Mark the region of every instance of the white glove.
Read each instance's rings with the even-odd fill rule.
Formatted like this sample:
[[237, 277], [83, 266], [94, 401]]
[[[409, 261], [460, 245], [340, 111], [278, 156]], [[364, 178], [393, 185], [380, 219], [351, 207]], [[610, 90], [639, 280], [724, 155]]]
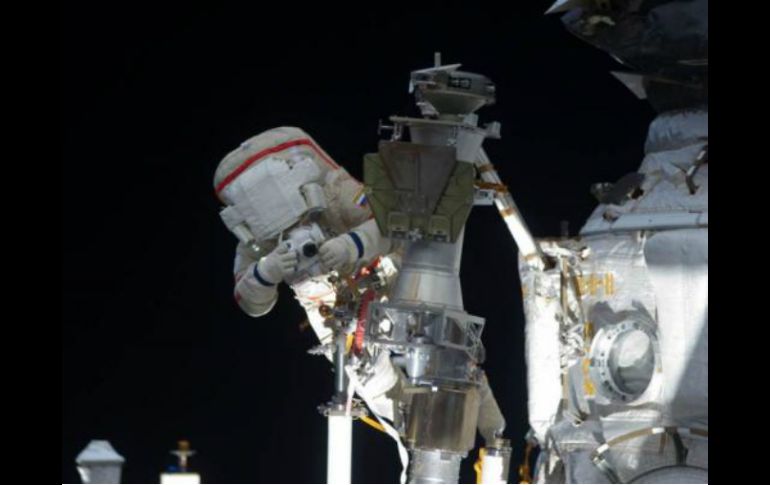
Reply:
[[342, 235], [331, 239], [322, 244], [319, 250], [319, 254], [322, 265], [327, 271], [344, 269], [344, 267], [352, 264], [356, 261], [358, 254], [358, 250], [349, 235]]
[[288, 244], [284, 242], [269, 254], [260, 260], [256, 267], [255, 276], [262, 283], [267, 283], [273, 285], [285, 280], [288, 277], [295, 273], [299, 262], [298, 254], [294, 251], [289, 251]]

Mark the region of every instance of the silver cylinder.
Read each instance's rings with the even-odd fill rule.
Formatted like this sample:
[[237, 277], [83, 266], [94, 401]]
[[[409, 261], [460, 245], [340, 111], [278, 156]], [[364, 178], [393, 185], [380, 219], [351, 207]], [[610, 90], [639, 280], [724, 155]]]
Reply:
[[454, 146], [456, 149], [456, 158], [460, 161], [474, 163], [478, 153], [487, 134], [485, 131], [475, 127], [459, 124], [455, 125], [433, 124], [429, 122], [427, 123], [415, 123], [410, 126], [410, 134], [413, 142], [421, 144], [439, 146]]
[[437, 305], [460, 311], [464, 309], [459, 275], [464, 234], [464, 228], [454, 243], [426, 241], [414, 241], [409, 243], [402, 259], [401, 269], [396, 283], [391, 295], [392, 301], [400, 303]]
[[512, 451], [509, 440], [498, 438], [491, 443], [487, 443], [486, 449], [486, 453], [482, 461], [481, 483], [488, 484], [501, 483], [503, 484], [508, 483], [508, 478], [510, 471], [510, 460]]
[[344, 334], [341, 333], [336, 339], [336, 346], [334, 355], [335, 389], [335, 397], [339, 399], [346, 399], [346, 379], [344, 367], [345, 365], [345, 350], [346, 342]]
[[459, 473], [461, 462], [463, 456], [459, 454], [438, 450], [427, 450], [417, 449], [412, 451], [412, 456], [409, 475], [410, 476], [409, 483], [436, 484], [457, 484], [459, 481]]

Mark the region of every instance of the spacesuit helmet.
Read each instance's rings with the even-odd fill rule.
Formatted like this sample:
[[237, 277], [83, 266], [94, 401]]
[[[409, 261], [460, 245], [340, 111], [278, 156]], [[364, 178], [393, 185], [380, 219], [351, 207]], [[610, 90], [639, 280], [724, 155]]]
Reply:
[[226, 205], [219, 214], [225, 224], [246, 246], [260, 245], [280, 238], [285, 231], [303, 221], [315, 220], [326, 207], [323, 185], [329, 172], [336, 170], [340, 167], [309, 135], [299, 128], [289, 127], [279, 127], [261, 133], [247, 140], [223, 158], [215, 171], [214, 186], [217, 197]]

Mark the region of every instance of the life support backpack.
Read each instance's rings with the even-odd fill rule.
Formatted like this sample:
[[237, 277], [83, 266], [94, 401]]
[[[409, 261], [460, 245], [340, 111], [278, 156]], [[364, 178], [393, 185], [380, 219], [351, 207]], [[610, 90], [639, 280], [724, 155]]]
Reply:
[[219, 213], [225, 224], [243, 243], [248, 244], [273, 238], [302, 219], [308, 213], [325, 209], [326, 203], [322, 186], [327, 174], [340, 167], [317, 144], [307, 133], [295, 127], [281, 127], [266, 131], [243, 142], [239, 148], [229, 153], [219, 164], [215, 173], [214, 186], [217, 196], [227, 206]]

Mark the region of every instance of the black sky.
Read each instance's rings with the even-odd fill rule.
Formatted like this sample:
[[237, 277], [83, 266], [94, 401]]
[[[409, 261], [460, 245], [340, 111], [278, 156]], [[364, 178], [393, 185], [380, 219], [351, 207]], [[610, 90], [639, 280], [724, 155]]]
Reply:
[[[123, 481], [152, 483], [173, 458], [168, 452], [179, 438], [189, 439], [198, 453], [191, 462], [208, 483], [317, 483], [325, 481], [325, 423], [315, 408], [331, 396], [331, 371], [325, 361], [304, 352], [315, 343], [312, 333], [297, 330], [304, 315], [286, 287], [273, 313], [256, 321], [241, 313], [232, 299], [232, 260], [235, 241], [219, 219], [211, 180], [219, 159], [247, 138], [277, 125], [301, 126], [356, 177], [362, 177], [361, 156], [376, 149], [378, 119], [415, 112], [407, 89], [410, 70], [431, 66], [434, 50], [442, 51], [444, 63], [463, 62], [463, 69], [488, 75], [497, 85], [498, 104], [479, 112], [482, 121], [501, 121], [503, 138], [485, 145], [536, 236], [558, 235], [560, 219], [577, 232], [595, 205], [588, 189], [592, 182], [613, 181], [640, 165], [644, 135], [653, 112], [607, 73], [623, 68], [603, 53], [569, 35], [555, 16], [542, 16], [549, 2], [456, 2], [373, 3], [377, 9], [320, 3], [313, 8], [287, 2], [210, 6], [125, 3], [69, 4], [61, 9], [61, 122], [63, 194], [62, 482], [78, 482], [73, 458], [92, 439], [107, 439], [127, 458]], [[516, 468], [527, 429], [522, 309], [514, 243], [494, 209], [474, 208], [467, 227], [462, 274], [466, 311], [488, 319], [483, 338], [489, 355], [485, 367], [509, 425]], [[359, 483], [397, 481], [399, 467], [396, 450], [387, 437], [356, 423], [353, 479]], [[463, 479], [471, 482], [473, 454], [464, 464]]]

